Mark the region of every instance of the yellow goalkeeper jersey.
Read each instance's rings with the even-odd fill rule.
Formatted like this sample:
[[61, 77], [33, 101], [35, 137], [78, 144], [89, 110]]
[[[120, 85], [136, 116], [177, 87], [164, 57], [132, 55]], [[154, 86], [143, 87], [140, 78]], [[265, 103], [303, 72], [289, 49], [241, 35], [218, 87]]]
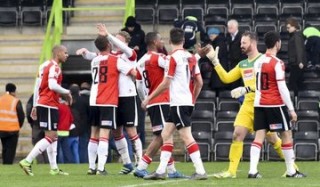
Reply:
[[[238, 65], [228, 72], [225, 71], [223, 67], [219, 63], [215, 68], [215, 69], [220, 78], [222, 82], [227, 83], [231, 83], [241, 78], [242, 78], [245, 87], [249, 87], [253, 91], [255, 90], [255, 82], [254, 63], [261, 55], [260, 53], [257, 57], [252, 60], [246, 59], [239, 62]], [[245, 97], [244, 102], [254, 102], [254, 96], [255, 98], [254, 92], [250, 92], [251, 93], [245, 94]]]

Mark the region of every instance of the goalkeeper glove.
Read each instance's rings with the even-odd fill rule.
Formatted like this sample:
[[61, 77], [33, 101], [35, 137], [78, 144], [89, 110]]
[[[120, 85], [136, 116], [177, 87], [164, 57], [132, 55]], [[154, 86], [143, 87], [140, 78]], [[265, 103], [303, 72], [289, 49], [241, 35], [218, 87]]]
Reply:
[[236, 99], [242, 96], [251, 91], [250, 87], [249, 86], [247, 87], [239, 87], [232, 90], [231, 93], [232, 98], [236, 98]]
[[216, 49], [213, 49], [212, 45], [210, 48], [211, 48], [207, 54], [206, 55], [215, 67], [217, 65], [220, 63], [218, 57], [219, 51], [219, 47], [216, 47]]

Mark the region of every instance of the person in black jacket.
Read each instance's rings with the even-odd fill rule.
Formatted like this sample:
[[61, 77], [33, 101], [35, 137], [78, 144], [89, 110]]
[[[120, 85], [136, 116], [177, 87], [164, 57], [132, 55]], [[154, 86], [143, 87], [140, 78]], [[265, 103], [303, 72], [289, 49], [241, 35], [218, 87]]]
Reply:
[[[212, 45], [215, 50], [217, 46], [218, 48], [219, 46], [219, 53], [218, 58], [221, 64], [226, 71], [229, 71], [228, 62], [228, 54], [226, 40], [225, 36], [222, 34], [218, 28], [210, 27], [207, 32], [210, 42], [208, 43]], [[220, 79], [213, 67], [212, 66], [211, 71], [212, 71], [209, 84], [210, 88], [216, 92], [218, 95], [218, 92], [223, 90], [227, 89], [229, 85], [223, 83]]]
[[131, 37], [131, 39], [128, 45], [130, 48], [134, 49], [137, 54], [137, 60], [139, 60], [146, 52], [145, 36], [145, 32], [141, 29], [141, 25], [137, 23], [135, 18], [133, 16], [129, 16], [126, 21], [125, 26], [125, 28], [121, 29], [121, 31], [125, 31], [129, 33]]
[[287, 19], [286, 26], [290, 36], [288, 43], [288, 64], [290, 67], [289, 88], [291, 90], [293, 90], [296, 96], [298, 92], [302, 85], [303, 77], [303, 69], [306, 64], [307, 60], [306, 57], [306, 53], [303, 34], [299, 31], [299, 25], [298, 21], [294, 18], [291, 18], [293, 17]]
[[[239, 62], [247, 57], [246, 55], [242, 53], [241, 46], [240, 48], [241, 42], [242, 33], [238, 28], [238, 23], [236, 20], [232, 19], [228, 21], [227, 26], [228, 31], [227, 38], [228, 48], [229, 68], [230, 70], [234, 68]], [[239, 80], [231, 84], [230, 90], [231, 89], [233, 89], [243, 85], [242, 81], [240, 78]]]

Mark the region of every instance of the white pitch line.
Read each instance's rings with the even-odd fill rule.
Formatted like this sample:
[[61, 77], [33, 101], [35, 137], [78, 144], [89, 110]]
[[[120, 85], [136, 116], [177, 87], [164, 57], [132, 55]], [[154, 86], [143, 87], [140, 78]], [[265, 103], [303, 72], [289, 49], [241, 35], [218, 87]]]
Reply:
[[[179, 179], [175, 180], [173, 179], [171, 180], [166, 180], [161, 182], [157, 181], [159, 182], [144, 183], [130, 185], [122, 186], [123, 187], [134, 187], [145, 186], [149, 186], [159, 184], [157, 185], [161, 184], [165, 184], [181, 181], [186, 181], [191, 179]], [[213, 177], [213, 174], [209, 175], [206, 176], [210, 177]]]

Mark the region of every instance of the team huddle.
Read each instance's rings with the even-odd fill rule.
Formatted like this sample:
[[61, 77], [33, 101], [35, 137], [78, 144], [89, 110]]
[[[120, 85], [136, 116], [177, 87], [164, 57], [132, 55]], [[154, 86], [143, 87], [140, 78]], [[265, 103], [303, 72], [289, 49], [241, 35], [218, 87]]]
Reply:
[[[84, 48], [78, 50], [77, 54], [91, 61], [92, 85], [90, 95], [90, 105], [94, 112], [95, 123], [92, 124], [90, 140], [88, 146], [89, 167], [87, 175], [108, 175], [105, 166], [108, 155], [110, 132], [114, 136], [116, 147], [121, 157], [123, 164], [120, 174], [128, 174], [133, 172], [134, 176], [148, 180], [154, 180], [170, 178], [187, 178], [175, 168], [173, 156], [173, 133], [177, 130], [195, 167], [195, 171], [189, 178], [195, 180], [206, 180], [208, 177], [202, 162], [199, 148], [191, 132], [191, 117], [194, 106], [203, 84], [198, 62], [201, 57], [208, 57], [223, 82], [230, 83], [242, 78], [245, 86], [237, 88], [231, 91], [232, 97], [237, 98], [244, 96], [245, 98], [235, 121], [234, 139], [230, 149], [230, 163], [228, 171], [214, 174], [214, 178], [235, 178], [237, 169], [243, 152], [243, 140], [247, 133], [255, 132], [255, 138], [252, 144], [250, 154], [250, 167], [248, 178], [261, 178], [262, 176], [257, 169], [262, 145], [265, 138], [273, 144], [280, 157], [285, 160], [287, 170], [284, 176], [298, 178], [305, 177], [294, 163], [294, 155], [290, 123], [297, 120], [288, 89], [285, 82], [284, 65], [282, 61], [276, 57], [281, 45], [279, 34], [274, 32], [267, 32], [264, 39], [267, 49], [266, 54], [260, 54], [257, 49], [257, 39], [254, 33], [246, 32], [242, 35], [241, 44], [242, 52], [247, 55], [248, 59], [241, 61], [231, 72], [226, 72], [220, 64], [218, 58], [219, 48], [214, 49], [209, 45], [198, 49], [195, 55], [183, 49], [184, 39], [184, 31], [179, 28], [170, 29], [170, 44], [173, 52], [167, 56], [157, 52], [163, 45], [160, 33], [151, 32], [146, 35], [145, 40], [149, 51], [138, 61], [134, 50], [128, 47], [129, 38], [128, 33], [122, 31], [113, 36], [107, 31], [105, 24], [97, 24], [98, 36], [94, 42], [99, 53], [91, 52]], [[34, 176], [31, 167], [33, 159], [47, 149], [51, 168], [50, 175], [69, 175], [58, 168], [56, 159], [57, 151], [57, 133], [58, 111], [57, 107], [60, 95], [66, 98], [68, 102], [72, 104], [72, 98], [69, 91], [61, 87], [62, 77], [61, 70], [58, 64], [65, 62], [68, 56], [65, 46], [55, 46], [52, 51], [53, 59], [41, 64], [34, 92], [34, 107], [31, 115], [33, 119], [38, 119], [41, 128], [45, 130], [45, 137], [37, 143], [27, 157], [18, 163], [27, 175]], [[149, 113], [153, 134], [153, 139], [144, 154], [141, 141], [137, 133], [137, 94], [143, 102], [141, 106]], [[155, 172], [150, 173], [146, 170], [159, 149], [161, 149], [159, 165]], [[129, 155], [127, 140], [123, 136], [123, 126], [127, 131], [129, 138], [133, 143], [133, 150], [135, 158], [135, 166]], [[274, 132], [280, 132], [281, 138]]]

